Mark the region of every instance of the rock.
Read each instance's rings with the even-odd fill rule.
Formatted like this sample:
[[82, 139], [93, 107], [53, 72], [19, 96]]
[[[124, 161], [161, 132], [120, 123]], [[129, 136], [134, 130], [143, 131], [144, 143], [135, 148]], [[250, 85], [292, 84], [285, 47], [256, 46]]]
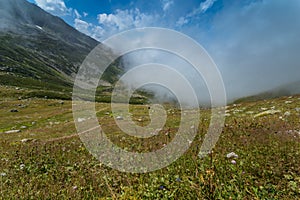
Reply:
[[254, 118], [260, 117], [263, 116], [270, 115], [282, 112], [279, 110], [268, 110], [263, 112], [262, 112], [255, 115], [254, 114]]
[[118, 116], [117, 115], [116, 120], [123, 120], [123, 117], [122, 116]]
[[225, 156], [228, 158], [238, 158], [238, 155], [236, 153], [232, 152], [229, 153]]
[[290, 116], [292, 114], [288, 111], [284, 113], [284, 116]]
[[300, 112], [300, 108], [296, 108], [294, 109], [298, 112]]
[[19, 128], [24, 129], [28, 128], [26, 127], [28, 126], [22, 126]]
[[35, 139], [29, 138], [24, 138], [26, 139], [22, 139], [21, 142], [24, 143], [30, 142], [34, 140]]
[[10, 134], [17, 133], [21, 132], [21, 130], [12, 130], [4, 132], [6, 134]]
[[86, 121], [86, 119], [84, 118], [79, 118], [76, 120], [80, 123]]
[[142, 122], [143, 121], [140, 117], [138, 120], [138, 122]]

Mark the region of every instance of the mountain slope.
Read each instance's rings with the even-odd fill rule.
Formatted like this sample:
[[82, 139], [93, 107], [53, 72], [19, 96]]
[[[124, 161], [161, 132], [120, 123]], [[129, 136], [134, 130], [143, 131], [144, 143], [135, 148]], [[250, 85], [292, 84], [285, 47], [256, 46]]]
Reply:
[[0, 0], [0, 84], [6, 85], [10, 85], [57, 90], [65, 89], [70, 90], [74, 76], [85, 57], [99, 42], [79, 32], [67, 24], [61, 19], [46, 12], [37, 6], [24, 0]]

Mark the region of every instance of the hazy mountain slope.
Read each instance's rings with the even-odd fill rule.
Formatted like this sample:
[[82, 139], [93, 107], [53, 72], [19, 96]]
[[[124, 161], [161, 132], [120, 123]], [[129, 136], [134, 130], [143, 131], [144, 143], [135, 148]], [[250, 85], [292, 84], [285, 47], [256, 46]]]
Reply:
[[288, 96], [298, 94], [300, 94], [300, 81], [296, 81], [298, 82], [292, 82], [288, 84], [286, 84], [268, 91], [263, 92], [258, 94], [242, 98], [235, 101], [235, 103], [246, 102], [262, 100], [280, 97], [283, 96]]

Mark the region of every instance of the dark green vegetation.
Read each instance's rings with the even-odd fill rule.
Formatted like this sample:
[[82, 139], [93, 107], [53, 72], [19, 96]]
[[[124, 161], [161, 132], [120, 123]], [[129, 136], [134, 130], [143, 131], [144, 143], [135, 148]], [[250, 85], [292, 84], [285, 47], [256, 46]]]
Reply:
[[[103, 165], [90, 155], [76, 134], [72, 113], [70, 101], [31, 98], [18, 100], [18, 96], [31, 92], [27, 90], [1, 86], [0, 112], [0, 133], [5, 132], [11, 130], [21, 130], [16, 133], [4, 133], [0, 134], [0, 198], [5, 199], [43, 199], [47, 198], [56, 199], [87, 199], [91, 198], [106, 199], [273, 199], [298, 199], [300, 194], [300, 120], [300, 96], [286, 97], [270, 100], [232, 105], [227, 108], [227, 115], [224, 130], [212, 154], [202, 160], [197, 157], [198, 150], [209, 123], [210, 111], [202, 110], [198, 134], [189, 151], [182, 157], [168, 167], [151, 173], [143, 174], [122, 173], [111, 169]], [[139, 151], [147, 151], [160, 148], [171, 140], [176, 132], [179, 120], [180, 111], [169, 105], [165, 105], [168, 115], [167, 124], [157, 137], [151, 142], [147, 140], [137, 140], [122, 133], [114, 124], [109, 104], [103, 103], [96, 103], [96, 109], [99, 120], [111, 140], [124, 148]], [[149, 119], [147, 107], [142, 105], [131, 105], [132, 117], [141, 126], [146, 125]], [[239, 158], [227, 158], [226, 155], [231, 152], [235, 152]], [[274, 114], [268, 114], [270, 110], [279, 111]], [[19, 112], [9, 112], [15, 109]]]

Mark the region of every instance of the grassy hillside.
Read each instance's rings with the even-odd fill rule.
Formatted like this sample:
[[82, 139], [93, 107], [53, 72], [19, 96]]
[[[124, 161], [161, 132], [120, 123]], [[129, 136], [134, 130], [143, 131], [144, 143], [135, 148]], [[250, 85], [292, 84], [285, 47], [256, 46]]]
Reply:
[[[225, 127], [216, 147], [211, 155], [203, 159], [197, 158], [198, 150], [209, 123], [210, 111], [202, 110], [198, 134], [189, 151], [182, 157], [168, 167], [151, 173], [141, 174], [122, 173], [104, 166], [89, 154], [77, 135], [72, 116], [71, 102], [52, 99], [45, 99], [31, 98], [18, 100], [19, 95], [32, 91], [0, 87], [0, 198], [5, 199], [42, 199], [46, 198], [57, 199], [168, 199], [298, 199], [300, 194], [300, 120], [300, 96], [286, 97], [270, 100], [232, 105], [227, 108]], [[147, 139], [141, 140], [126, 136], [117, 129], [113, 120], [110, 110], [110, 104], [102, 103], [96, 103], [97, 115], [109, 138], [115, 143], [128, 150], [145, 151], [161, 148], [174, 137], [180, 118], [180, 111], [169, 105], [165, 105], [168, 115], [167, 124], [157, 137], [151, 142]], [[131, 105], [132, 116], [136, 123], [142, 126], [147, 124], [149, 119], [147, 105]], [[226, 155], [231, 152], [237, 153], [238, 158], [227, 158]], [[11, 130], [20, 130], [15, 133], [3, 133]], [[273, 115], [269, 110], [276, 110]], [[15, 109], [19, 112], [10, 112]]]

